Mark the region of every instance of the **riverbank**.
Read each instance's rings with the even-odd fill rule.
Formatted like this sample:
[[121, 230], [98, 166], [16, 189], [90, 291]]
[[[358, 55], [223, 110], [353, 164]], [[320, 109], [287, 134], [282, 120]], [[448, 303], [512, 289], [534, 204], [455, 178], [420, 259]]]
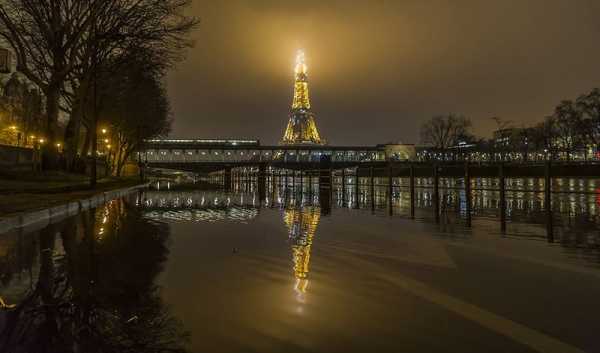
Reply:
[[99, 180], [95, 189], [90, 189], [88, 179], [84, 176], [55, 173], [57, 174], [35, 175], [22, 175], [18, 177], [8, 177], [4, 174], [0, 179], [0, 233], [36, 222], [50, 219], [56, 216], [78, 212], [116, 197], [121, 196], [145, 185], [141, 183], [138, 177], [112, 178], [106, 178]]

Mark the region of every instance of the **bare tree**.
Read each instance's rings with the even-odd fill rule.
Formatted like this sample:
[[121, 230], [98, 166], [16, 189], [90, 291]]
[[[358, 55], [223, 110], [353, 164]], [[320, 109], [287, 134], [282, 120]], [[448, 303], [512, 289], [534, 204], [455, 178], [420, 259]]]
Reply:
[[[163, 76], [161, 72], [154, 72], [152, 69], [154, 65], [150, 57], [139, 52], [129, 57], [129, 64], [121, 66], [116, 75], [108, 72], [101, 77], [100, 88], [101, 97], [104, 103], [101, 113], [102, 120], [110, 126], [110, 151], [112, 171], [115, 175], [120, 176], [125, 163], [144, 140], [165, 135], [169, 132], [171, 123], [170, 107], [165, 88], [162, 83]], [[143, 105], [138, 104], [143, 101]]]
[[42, 90], [46, 98], [46, 122], [44, 132], [48, 141], [52, 143], [56, 143], [57, 126], [59, 111], [60, 90], [64, 86], [66, 78], [80, 60], [78, 49], [86, 39], [92, 19], [93, 7], [101, 6], [102, 0], [54, 0], [46, 1], [24, 0], [3, 0], [0, 6], [0, 36], [6, 40], [12, 47], [17, 57], [17, 69]]
[[[45, 1], [27, 0], [3, 0], [0, 4], [0, 36], [10, 44], [17, 56], [17, 69], [42, 90], [46, 98], [46, 121], [45, 132], [47, 140], [53, 143], [57, 141], [57, 126], [62, 92], [66, 110], [77, 118], [81, 117], [76, 104], [85, 104], [80, 98], [90, 96], [89, 84], [94, 67], [134, 46], [152, 48], [161, 53], [167, 62], [181, 54], [181, 49], [190, 44], [184, 37], [198, 20], [183, 15], [183, 9], [189, 4], [189, 0], [49, 0]], [[78, 136], [77, 131], [68, 136]]]
[[563, 100], [555, 109], [554, 118], [556, 130], [556, 138], [560, 148], [566, 155], [567, 160], [571, 160], [571, 155], [574, 149], [581, 147], [583, 141], [581, 132], [582, 122], [582, 113], [574, 102], [569, 100]]
[[[192, 44], [186, 37], [198, 22], [196, 18], [182, 15], [190, 0], [147, 0], [125, 1], [106, 0], [118, 4], [97, 14], [95, 31], [97, 40], [87, 44], [98, 53], [96, 66], [91, 59], [84, 61], [72, 72], [68, 86], [64, 91], [66, 106], [71, 115], [65, 134], [67, 160], [73, 160], [77, 154], [81, 127], [85, 127], [87, 132], [87, 142], [91, 139], [91, 120], [92, 112], [88, 109], [94, 93], [92, 79], [94, 65], [99, 76], [118, 75], [123, 66], [129, 65], [132, 56], [140, 56], [139, 60], [145, 60], [146, 70], [161, 77], [165, 71], [183, 57], [184, 50]], [[98, 105], [101, 110], [103, 104], [101, 97]], [[88, 153], [85, 147], [82, 155]], [[82, 53], [86, 52], [86, 48], [81, 48]]]
[[581, 134], [584, 136], [586, 144], [593, 146], [597, 149], [600, 144], [600, 89], [594, 88], [589, 94], [581, 95], [576, 101], [577, 108], [582, 112], [582, 119]]
[[445, 150], [452, 146], [456, 145], [461, 139], [471, 137], [470, 129], [472, 124], [470, 120], [462, 115], [452, 114], [447, 114], [449, 115], [436, 116], [423, 124], [421, 128], [421, 143], [428, 144], [437, 149]]

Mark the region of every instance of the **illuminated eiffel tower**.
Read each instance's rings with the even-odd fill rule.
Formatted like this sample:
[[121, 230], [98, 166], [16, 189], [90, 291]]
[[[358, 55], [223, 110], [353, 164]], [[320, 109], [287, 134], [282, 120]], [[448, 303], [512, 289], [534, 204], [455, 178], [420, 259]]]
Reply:
[[279, 143], [282, 145], [298, 145], [313, 144], [322, 145], [326, 143], [320, 136], [315, 123], [315, 115], [311, 112], [308, 88], [308, 82], [307, 67], [305, 60], [304, 53], [299, 50], [296, 60], [295, 75], [294, 94], [291, 111], [288, 124], [285, 131], [282, 141]]

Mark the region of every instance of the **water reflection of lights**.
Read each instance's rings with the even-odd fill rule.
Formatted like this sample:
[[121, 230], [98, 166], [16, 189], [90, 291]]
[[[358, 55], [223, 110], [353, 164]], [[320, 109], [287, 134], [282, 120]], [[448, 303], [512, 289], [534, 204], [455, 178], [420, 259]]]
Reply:
[[[146, 191], [141, 197], [144, 201], [139, 203], [145, 211], [144, 216], [151, 219], [160, 220], [211, 222], [224, 220], [245, 221], [255, 218], [258, 214], [258, 210], [251, 204], [245, 204], [235, 201], [239, 198], [231, 198], [229, 194], [209, 191], [205, 192], [173, 191], [166, 192], [162, 191]], [[212, 201], [207, 204], [207, 199]]]
[[295, 280], [294, 291], [296, 294], [296, 300], [301, 304], [305, 303], [306, 299], [306, 294], [309, 282], [308, 277], [309, 270], [310, 254], [313, 240], [320, 218], [321, 213], [319, 207], [303, 207], [296, 209], [288, 209], [284, 211], [284, 222], [288, 228], [288, 234], [291, 244], [292, 251], [293, 269]]

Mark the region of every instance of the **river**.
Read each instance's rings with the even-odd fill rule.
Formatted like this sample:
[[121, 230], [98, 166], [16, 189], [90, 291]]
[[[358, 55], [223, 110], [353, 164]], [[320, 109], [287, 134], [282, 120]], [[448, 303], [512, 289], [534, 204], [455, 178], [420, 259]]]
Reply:
[[498, 196], [493, 178], [475, 181], [472, 226], [465, 225], [464, 192], [457, 181], [443, 179], [439, 224], [433, 214], [430, 180], [418, 180], [415, 219], [411, 219], [406, 180], [397, 179], [390, 204], [387, 185], [376, 183], [372, 196], [369, 185], [361, 184], [357, 195], [350, 179], [344, 191], [339, 184], [330, 192], [306, 185], [268, 187], [262, 200], [255, 185], [238, 184], [232, 191], [179, 188], [177, 184], [163, 183], [45, 227], [31, 227], [0, 235], [0, 340], [0, 352], [466, 352], [600, 352], [597, 330], [600, 325], [600, 237], [598, 229], [598, 179], [556, 180], [553, 198], [553, 236], [547, 237], [542, 180], [532, 179], [509, 179], [507, 186], [507, 230], [502, 234], [498, 220]]

